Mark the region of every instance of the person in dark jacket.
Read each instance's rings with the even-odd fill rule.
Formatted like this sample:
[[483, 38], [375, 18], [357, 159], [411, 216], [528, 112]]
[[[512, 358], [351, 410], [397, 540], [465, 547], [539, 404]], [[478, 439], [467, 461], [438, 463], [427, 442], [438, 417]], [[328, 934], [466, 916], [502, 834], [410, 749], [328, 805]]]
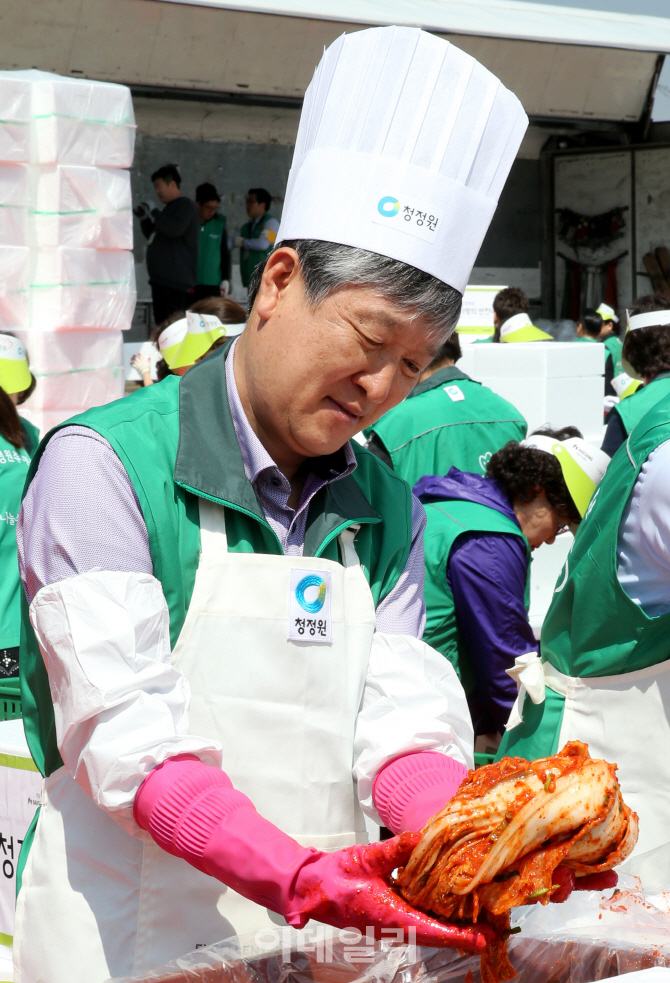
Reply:
[[176, 311], [186, 309], [191, 299], [189, 295], [196, 283], [197, 273], [199, 230], [199, 218], [195, 203], [180, 192], [181, 178], [176, 165], [165, 165], [153, 173], [151, 177], [157, 197], [165, 207], [151, 210], [145, 202], [133, 210], [140, 220], [142, 232], [149, 241], [146, 254], [147, 269], [152, 292], [154, 323], [159, 324]]
[[[486, 477], [452, 468], [446, 476], [424, 476], [413, 488], [426, 510], [427, 524], [424, 540], [426, 570], [425, 593], [427, 616], [424, 640], [451, 661], [461, 678], [468, 700], [480, 748], [496, 748], [517, 695], [517, 685], [508, 673], [518, 657], [538, 652], [538, 645], [528, 620], [530, 552], [545, 542], [551, 544], [562, 529], [576, 527], [607, 464], [606, 456], [583, 441], [577, 428], [567, 427], [559, 431], [543, 429], [521, 442], [511, 441], [489, 459]], [[589, 465], [596, 463], [597, 474]], [[590, 475], [577, 471], [583, 467]]]

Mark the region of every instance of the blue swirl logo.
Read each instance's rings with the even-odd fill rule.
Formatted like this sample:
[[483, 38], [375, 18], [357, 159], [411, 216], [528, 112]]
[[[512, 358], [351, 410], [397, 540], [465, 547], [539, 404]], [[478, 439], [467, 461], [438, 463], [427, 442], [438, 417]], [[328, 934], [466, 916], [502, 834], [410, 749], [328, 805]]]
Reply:
[[[323, 607], [325, 602], [327, 589], [325, 581], [319, 575], [311, 574], [301, 579], [295, 589], [295, 596], [301, 608], [311, 614], [317, 614]], [[305, 597], [305, 591], [310, 588], [317, 588], [317, 595], [314, 600], [308, 601]]]
[[380, 199], [377, 206], [378, 213], [384, 217], [391, 218], [398, 214], [400, 208], [400, 204], [397, 198], [390, 196], [385, 196]]

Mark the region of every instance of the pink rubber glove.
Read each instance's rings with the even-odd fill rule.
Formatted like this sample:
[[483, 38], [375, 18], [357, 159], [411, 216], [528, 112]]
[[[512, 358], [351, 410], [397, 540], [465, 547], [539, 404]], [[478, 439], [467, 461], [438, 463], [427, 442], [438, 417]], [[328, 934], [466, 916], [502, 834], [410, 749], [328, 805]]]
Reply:
[[419, 751], [396, 758], [381, 769], [374, 780], [372, 793], [374, 805], [387, 828], [396, 834], [408, 831], [420, 831], [426, 824], [454, 795], [467, 774], [467, 767], [456, 760], [436, 751]]
[[480, 951], [496, 936], [490, 926], [448, 926], [411, 907], [391, 889], [387, 880], [394, 869], [406, 863], [420, 836], [411, 833], [385, 842], [352, 847], [329, 854], [301, 846], [258, 814], [248, 797], [233, 788], [226, 774], [188, 754], [170, 759], [150, 773], [136, 794], [134, 813], [137, 824], [149, 832], [160, 847], [219, 880], [256, 903], [283, 915], [289, 924], [300, 929], [312, 917], [337, 927], [373, 928], [378, 939], [383, 928], [415, 929], [417, 944]]

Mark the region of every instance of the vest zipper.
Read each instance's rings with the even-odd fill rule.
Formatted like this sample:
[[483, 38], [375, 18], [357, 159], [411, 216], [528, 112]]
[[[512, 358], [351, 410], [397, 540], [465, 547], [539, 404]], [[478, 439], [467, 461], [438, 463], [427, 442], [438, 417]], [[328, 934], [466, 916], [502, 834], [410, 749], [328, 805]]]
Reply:
[[359, 519], [349, 519], [339, 525], [332, 531], [325, 538], [318, 548], [315, 554], [315, 558], [322, 556], [329, 544], [342, 532], [354, 525], [371, 524], [377, 524], [378, 519], [371, 517]]

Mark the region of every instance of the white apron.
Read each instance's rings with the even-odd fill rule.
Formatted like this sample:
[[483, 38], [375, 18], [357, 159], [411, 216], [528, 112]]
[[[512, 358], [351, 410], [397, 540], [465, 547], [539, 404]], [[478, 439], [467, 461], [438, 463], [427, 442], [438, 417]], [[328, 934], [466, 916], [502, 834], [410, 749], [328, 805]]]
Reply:
[[543, 664], [546, 686], [565, 698], [558, 750], [569, 740], [578, 740], [588, 743], [591, 757], [602, 758], [618, 765], [618, 775], [624, 800], [639, 816], [639, 840], [634, 852], [637, 856], [670, 840], [670, 660], [660, 664], [625, 674], [596, 677], [570, 677], [561, 673], [549, 663]]
[[[202, 551], [188, 614], [172, 655], [191, 687], [190, 732], [218, 740], [224, 748], [222, 765], [235, 787], [249, 796], [261, 814], [303, 844], [330, 851], [368, 839], [352, 775], [354, 731], [363, 693], [375, 623], [374, 600], [353, 546], [354, 531], [348, 530], [339, 536], [343, 564], [319, 558], [228, 552], [223, 507], [200, 499]], [[281, 917], [258, 906], [155, 845], [128, 834], [81, 790], [63, 767], [45, 781], [42, 810], [24, 874], [16, 917], [15, 978], [19, 983], [101, 983], [110, 976], [138, 975], [194, 948], [285, 921]], [[331, 587], [318, 614], [296, 608], [296, 583], [311, 572], [325, 575], [318, 579]], [[330, 604], [332, 642], [316, 644], [309, 633], [326, 616]], [[297, 619], [304, 621], [304, 640], [288, 641], [290, 607], [295, 635]]]

